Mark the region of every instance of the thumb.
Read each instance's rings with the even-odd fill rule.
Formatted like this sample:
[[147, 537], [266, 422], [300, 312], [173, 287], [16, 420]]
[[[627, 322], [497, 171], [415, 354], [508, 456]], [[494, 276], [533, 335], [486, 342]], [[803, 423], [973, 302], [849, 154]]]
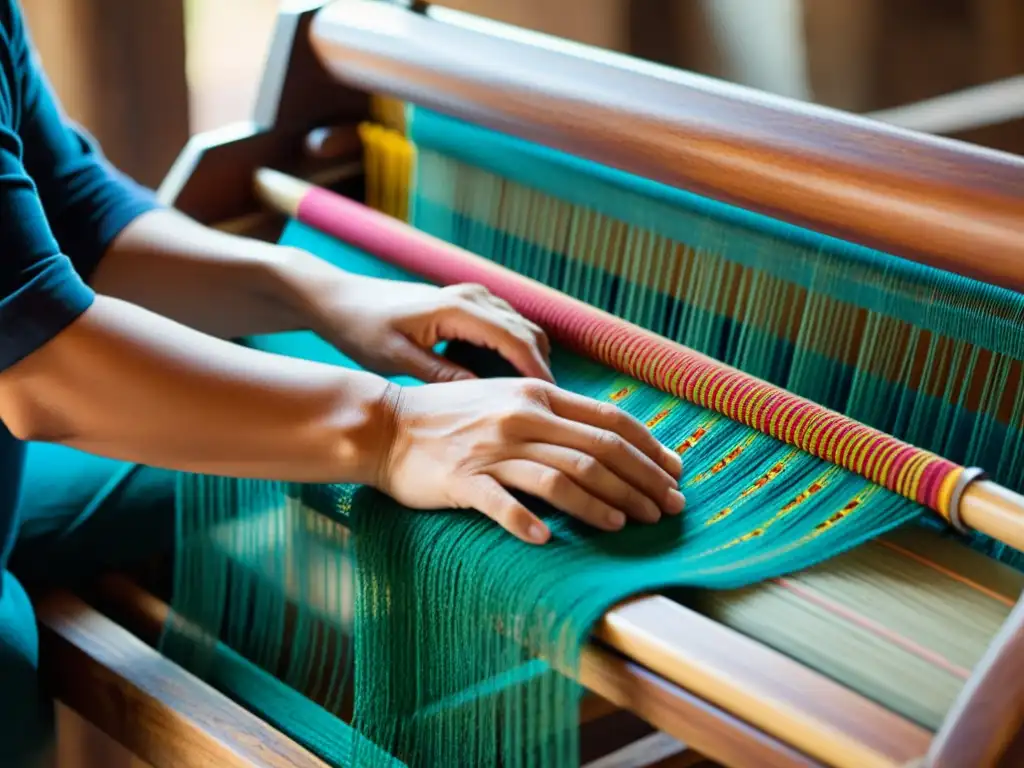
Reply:
[[425, 350], [403, 337], [395, 346], [391, 354], [391, 366], [426, 383], [441, 383], [468, 380], [476, 378], [471, 372], [449, 360], [431, 351]]

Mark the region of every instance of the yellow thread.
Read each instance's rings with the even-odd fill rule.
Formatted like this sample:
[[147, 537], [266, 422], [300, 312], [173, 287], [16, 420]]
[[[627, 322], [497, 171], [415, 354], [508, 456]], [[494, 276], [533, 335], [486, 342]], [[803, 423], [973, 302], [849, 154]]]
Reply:
[[961, 468], [954, 472], [948, 473], [943, 479], [938, 492], [938, 499], [937, 504], [940, 512], [946, 519], [950, 519], [952, 511], [951, 506], [953, 493], [961, 477], [964, 470]]

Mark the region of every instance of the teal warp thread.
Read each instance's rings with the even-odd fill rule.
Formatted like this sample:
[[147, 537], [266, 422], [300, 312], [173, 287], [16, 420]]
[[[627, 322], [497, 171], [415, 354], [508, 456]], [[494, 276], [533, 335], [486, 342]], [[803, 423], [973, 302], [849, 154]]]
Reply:
[[[1024, 492], [1024, 295], [868, 249], [419, 108], [409, 108], [409, 133], [417, 148], [412, 222], [415, 226], [616, 315], [958, 463], [985, 468], [995, 481]], [[1024, 555], [984, 536], [972, 536], [973, 545], [1017, 567], [1024, 567]], [[674, 249], [684, 246], [692, 250], [687, 271], [664, 273]], [[613, 274], [617, 263], [629, 265], [626, 275]], [[859, 327], [862, 339], [856, 347], [851, 340]], [[590, 264], [571, 257], [588, 253]]]
[[[338, 724], [333, 743], [317, 747], [341, 763], [341, 740], [353, 765], [388, 765], [395, 757], [412, 766], [561, 766], [578, 764], [578, 667], [581, 650], [595, 621], [611, 606], [627, 596], [669, 586], [733, 589], [806, 567], [918, 518], [923, 510], [912, 502], [743, 426], [621, 376], [593, 362], [556, 350], [552, 364], [560, 386], [594, 397], [610, 399], [651, 426], [656, 437], [674, 447], [688, 440], [684, 488], [689, 504], [684, 516], [607, 535], [534, 503], [553, 530], [553, 542], [539, 549], [519, 542], [478, 513], [450, 511], [414, 512], [369, 489], [347, 486], [294, 486], [198, 476], [183, 477], [179, 513], [179, 550], [172, 609], [161, 648], [185, 666], [215, 683], [219, 642], [336, 717], [345, 711], [347, 681], [352, 679], [353, 730]], [[409, 277], [293, 221], [282, 239], [350, 270], [403, 279]], [[282, 697], [237, 684], [233, 692], [297, 738], [309, 732], [303, 717], [281, 710]], [[251, 340], [258, 347], [351, 365], [317, 339], [306, 336], [290, 345], [272, 337]]]

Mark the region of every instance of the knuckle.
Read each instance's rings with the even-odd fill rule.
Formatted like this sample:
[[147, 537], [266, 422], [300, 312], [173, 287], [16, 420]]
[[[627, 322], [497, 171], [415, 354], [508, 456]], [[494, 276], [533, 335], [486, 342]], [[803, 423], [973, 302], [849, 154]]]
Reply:
[[548, 399], [549, 385], [545, 382], [538, 379], [523, 379], [521, 380], [516, 380], [516, 393], [519, 399], [527, 406], [534, 409], [538, 404], [546, 406]]
[[478, 299], [488, 294], [487, 289], [482, 285], [475, 283], [461, 283], [449, 287], [449, 292], [459, 298], [469, 300]]
[[540, 479], [540, 486], [545, 495], [549, 497], [558, 497], [564, 495], [571, 486], [571, 482], [567, 476], [560, 471], [551, 469], [544, 472]]
[[580, 454], [575, 458], [574, 467], [576, 474], [582, 478], [590, 479], [595, 478], [599, 472], [600, 468], [599, 462], [594, 457], [584, 454]]
[[524, 414], [522, 410], [514, 407], [503, 409], [497, 413], [494, 418], [494, 424], [500, 436], [507, 436], [516, 431], [524, 419]]
[[624, 449], [624, 445], [622, 439], [617, 435], [609, 431], [601, 429], [597, 431], [594, 437], [595, 452], [597, 456], [608, 457], [612, 457], [620, 455]]

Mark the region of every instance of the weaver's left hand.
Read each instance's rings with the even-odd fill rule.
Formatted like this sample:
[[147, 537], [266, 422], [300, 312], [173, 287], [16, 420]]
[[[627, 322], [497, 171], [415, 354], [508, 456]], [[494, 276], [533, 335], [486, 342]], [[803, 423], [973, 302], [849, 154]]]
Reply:
[[540, 328], [516, 312], [509, 304], [478, 285], [465, 284], [440, 288], [426, 284], [378, 279], [346, 274], [317, 289], [315, 298], [308, 304], [314, 330], [366, 369], [385, 375], [405, 374], [428, 383], [441, 383], [475, 378], [467, 371], [431, 351], [439, 342], [457, 340], [496, 351], [525, 376], [553, 382], [549, 364], [549, 341]]

